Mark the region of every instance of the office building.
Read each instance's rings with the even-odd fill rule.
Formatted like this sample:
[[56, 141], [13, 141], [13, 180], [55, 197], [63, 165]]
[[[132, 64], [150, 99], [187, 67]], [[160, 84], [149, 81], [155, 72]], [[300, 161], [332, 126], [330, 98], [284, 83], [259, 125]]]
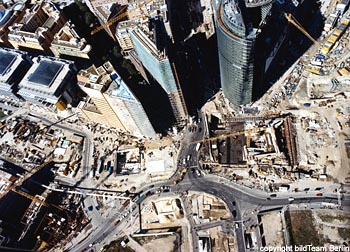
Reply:
[[87, 44], [87, 41], [79, 36], [74, 28], [74, 25], [68, 21], [55, 35], [50, 47], [50, 48], [53, 53], [55, 57], [59, 57], [62, 55], [66, 55], [75, 57], [79, 57], [89, 59], [91, 51], [91, 45]]
[[[162, 28], [162, 19], [155, 19], [156, 24], [154, 30], [150, 31], [146, 26], [140, 26], [130, 32], [130, 34], [137, 54], [143, 65], [147, 70], [160, 85], [168, 95], [173, 112], [176, 119], [179, 122], [187, 118], [187, 109], [180, 85], [176, 77], [176, 70], [166, 54], [165, 48], [167, 43], [165, 40], [163, 31], [157, 30]], [[153, 36], [154, 40], [151, 40]]]
[[13, 98], [17, 98], [16, 94], [18, 90], [18, 85], [21, 80], [24, 76], [30, 67], [32, 63], [31, 59], [29, 57], [26, 52], [18, 51], [19, 50], [0, 48], [0, 94], [6, 96], [12, 97]]
[[130, 31], [137, 27], [138, 22], [135, 20], [126, 20], [128, 21], [119, 22], [116, 28], [116, 32], [115, 35], [118, 42], [123, 52], [127, 52], [133, 49], [135, 49], [134, 48], [129, 32]]
[[12, 47], [8, 40], [8, 35], [9, 31], [8, 27], [22, 19], [22, 18], [25, 13], [25, 9], [26, 9], [25, 5], [26, 4], [18, 3], [16, 4], [10, 8], [6, 9], [3, 5], [0, 5], [0, 43], [8, 47]]
[[108, 61], [104, 65], [97, 68], [94, 65], [85, 70], [81, 70], [77, 75], [78, 83], [81, 88], [88, 96], [88, 101], [79, 103], [79, 107], [87, 119], [110, 126], [129, 133], [134, 136], [155, 138], [157, 137], [155, 132], [142, 105], [125, 83], [117, 73]]
[[16, 49], [23, 48], [29, 48], [39, 50], [51, 55], [50, 45], [55, 35], [64, 25], [66, 21], [63, 15], [57, 8], [53, 2], [47, 1], [43, 1], [34, 5], [30, 9], [26, 9], [25, 13], [22, 19], [18, 22], [13, 23], [9, 28], [8, 40], [11, 45]]
[[[234, 105], [248, 104], [252, 101], [253, 89], [259, 85], [263, 85], [262, 81], [264, 75], [268, 69], [276, 53], [285, 36], [285, 19], [270, 21], [277, 18], [282, 15], [274, 15], [274, 9], [281, 9], [282, 2], [270, 0], [215, 0], [213, 4], [216, 26], [220, 72], [222, 90], [227, 99]], [[271, 53], [273, 53], [273, 57], [271, 59]], [[279, 38], [283, 35], [283, 39]]]
[[136, 69], [141, 75], [147, 83], [150, 83], [149, 77], [146, 71], [147, 71], [143, 65], [137, 54], [136, 50], [135, 49], [128, 51], [128, 55], [125, 57], [130, 60], [135, 67]]
[[79, 88], [76, 84], [75, 75], [75, 71], [73, 62], [50, 57], [41, 56], [33, 58], [33, 64], [20, 83], [18, 94], [26, 100], [36, 104], [50, 106], [55, 105], [58, 109], [63, 110], [67, 107], [67, 104], [76, 104], [78, 99]]

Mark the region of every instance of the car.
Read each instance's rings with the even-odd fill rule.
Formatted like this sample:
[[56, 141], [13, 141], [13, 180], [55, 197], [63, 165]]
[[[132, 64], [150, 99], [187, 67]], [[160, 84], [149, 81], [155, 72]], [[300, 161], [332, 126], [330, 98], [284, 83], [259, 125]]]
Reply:
[[325, 188], [322, 187], [318, 187], [314, 189], [317, 191], [319, 191]]
[[235, 223], [235, 228], [238, 229], [239, 227], [239, 223]]
[[271, 194], [270, 197], [277, 197], [277, 194]]
[[293, 197], [289, 197], [289, 199], [288, 199], [290, 202], [295, 200], [294, 199]]
[[236, 206], [236, 202], [234, 201], [232, 201], [232, 205], [235, 206]]
[[324, 195], [322, 193], [318, 193], [317, 192], [316, 196], [320, 197]]
[[236, 217], [237, 213], [236, 210], [233, 210], [232, 213], [233, 217]]
[[267, 200], [271, 200], [271, 198], [269, 197], [267, 198], [265, 199]]
[[89, 210], [87, 211], [92, 211], [93, 210], [93, 206], [91, 204], [87, 209]]

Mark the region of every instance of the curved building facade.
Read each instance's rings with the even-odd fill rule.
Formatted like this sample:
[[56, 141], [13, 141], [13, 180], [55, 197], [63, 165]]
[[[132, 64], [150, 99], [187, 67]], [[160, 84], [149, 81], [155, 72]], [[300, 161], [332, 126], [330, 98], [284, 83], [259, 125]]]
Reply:
[[213, 1], [214, 3], [216, 26], [219, 60], [221, 83], [222, 90], [226, 98], [234, 105], [240, 105], [252, 102], [252, 97], [254, 78], [254, 49], [257, 36], [260, 31], [260, 27], [266, 17], [271, 9], [272, 0], [264, 0], [260, 1], [256, 0], [223, 0], [219, 1]]

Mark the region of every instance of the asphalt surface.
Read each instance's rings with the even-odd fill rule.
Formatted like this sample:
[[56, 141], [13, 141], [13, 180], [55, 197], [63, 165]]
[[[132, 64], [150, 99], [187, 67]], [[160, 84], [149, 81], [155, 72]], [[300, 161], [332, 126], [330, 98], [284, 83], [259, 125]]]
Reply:
[[[139, 190], [144, 192], [153, 191], [162, 186], [171, 186], [171, 191], [181, 193], [188, 190], [208, 193], [216, 196], [224, 200], [231, 212], [236, 210], [236, 216], [233, 221], [237, 223], [239, 227], [235, 229], [239, 251], [246, 251], [245, 247], [242, 212], [242, 206], [247, 203], [254, 206], [259, 206], [260, 209], [268, 209], [281, 208], [291, 203], [296, 204], [304, 203], [309, 204], [325, 202], [338, 204], [338, 200], [336, 195], [324, 195], [321, 197], [315, 197], [314, 195], [305, 193], [294, 197], [294, 202], [289, 201], [289, 197], [272, 197], [271, 199], [269, 194], [240, 186], [228, 185], [218, 179], [211, 176], [197, 176], [196, 172], [191, 172], [190, 168], [183, 180], [176, 185], [172, 184], [174, 179], [183, 166], [179, 165], [178, 169], [169, 181], [161, 183], [155, 183], [153, 188], [149, 185], [145, 186]], [[74, 245], [69, 251], [81, 251], [88, 248], [90, 244], [100, 244], [109, 233], [122, 234], [122, 232], [128, 225], [127, 223], [128, 217], [123, 218], [116, 226], [114, 222], [125, 209], [121, 209], [117, 211], [110, 217], [106, 219], [102, 218], [99, 212], [95, 209], [88, 213], [93, 223], [98, 224], [88, 237], [79, 243]], [[194, 132], [185, 131], [183, 142], [179, 155], [179, 164], [182, 164], [182, 160], [190, 155], [191, 157], [186, 164], [187, 167], [198, 167], [197, 153], [195, 144], [191, 144], [191, 141], [199, 140], [203, 138], [205, 132], [203, 122], [203, 117], [197, 125], [197, 129], [201, 128], [204, 130], [198, 130]], [[85, 137], [84, 143], [83, 160], [83, 174], [82, 181], [76, 185], [79, 186], [92, 187], [93, 185], [89, 182], [88, 175], [90, 166], [92, 149], [90, 140], [88, 135], [83, 132], [58, 123], [57, 127]], [[93, 205], [93, 200], [91, 196], [86, 196], [84, 201], [85, 205]], [[342, 206], [350, 206], [350, 197], [343, 197], [342, 202]], [[50, 124], [54, 122], [40, 116], [33, 115], [46, 123]], [[192, 232], [192, 238], [194, 242], [199, 241], [196, 232]], [[198, 251], [198, 243], [192, 246], [194, 251]], [[131, 212], [135, 217], [138, 214], [136, 209]]]
[[[246, 188], [240, 186], [234, 187], [227, 185], [223, 182], [219, 182], [209, 176], [197, 176], [196, 172], [192, 172], [190, 168], [183, 180], [174, 186], [173, 181], [183, 166], [179, 165], [171, 180], [161, 183], [156, 183], [153, 188], [148, 185], [139, 189], [145, 193], [152, 191], [163, 186], [170, 186], [172, 191], [176, 191], [180, 193], [188, 190], [208, 193], [216, 196], [222, 199], [227, 205], [231, 212], [236, 210], [236, 216], [233, 221], [237, 223], [239, 227], [235, 229], [239, 251], [245, 251], [244, 231], [242, 223], [244, 220], [242, 216], [242, 210], [240, 206], [246, 203], [257, 206], [261, 209], [271, 209], [280, 208], [291, 203], [298, 204], [304, 203], [307, 204], [325, 202], [338, 204], [338, 200], [336, 196], [332, 195], [321, 197], [316, 197], [306, 193], [297, 197], [294, 196], [294, 201], [290, 202], [288, 197], [280, 197], [270, 198], [269, 194]], [[107, 234], [112, 232], [117, 234], [122, 232], [127, 226], [128, 216], [121, 220], [118, 225], [114, 225], [114, 221], [120, 216], [120, 211], [103, 221], [98, 212], [92, 213], [91, 217], [99, 219], [100, 225], [82, 242], [71, 248], [70, 251], [80, 251], [89, 247], [89, 244], [96, 244], [101, 242]], [[179, 164], [190, 155], [190, 160], [186, 162], [186, 166], [191, 167], [198, 167], [197, 153], [195, 144], [190, 142], [202, 139], [204, 135], [204, 130], [198, 131], [199, 128], [204, 129], [203, 118], [201, 118], [200, 123], [197, 124], [197, 131], [193, 132], [187, 131], [184, 135], [182, 147], [179, 154], [178, 161]], [[56, 125], [56, 126], [86, 137], [84, 144], [84, 176], [88, 176], [88, 169], [91, 156], [90, 148], [91, 144], [87, 135], [63, 125]], [[198, 238], [193, 222], [191, 228], [192, 229], [193, 251], [198, 251]], [[344, 198], [342, 205], [350, 206], [350, 198]], [[46, 118], [40, 118], [44, 121], [51, 123]], [[84, 202], [90, 202], [88, 196]], [[137, 215], [136, 208], [132, 214]]]

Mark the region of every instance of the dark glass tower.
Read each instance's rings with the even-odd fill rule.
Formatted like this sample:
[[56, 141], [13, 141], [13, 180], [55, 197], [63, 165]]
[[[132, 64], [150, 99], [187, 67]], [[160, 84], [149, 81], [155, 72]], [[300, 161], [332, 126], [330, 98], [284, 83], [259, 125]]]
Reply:
[[[214, 0], [213, 2], [215, 13], [216, 29], [218, 48], [220, 70], [221, 84], [224, 94], [233, 105], [249, 104], [252, 100], [253, 87], [256, 77], [254, 73], [256, 67], [255, 60], [255, 50], [257, 38], [263, 27], [268, 21], [268, 17], [271, 12], [273, 0]], [[265, 65], [265, 61], [260, 63]]]

